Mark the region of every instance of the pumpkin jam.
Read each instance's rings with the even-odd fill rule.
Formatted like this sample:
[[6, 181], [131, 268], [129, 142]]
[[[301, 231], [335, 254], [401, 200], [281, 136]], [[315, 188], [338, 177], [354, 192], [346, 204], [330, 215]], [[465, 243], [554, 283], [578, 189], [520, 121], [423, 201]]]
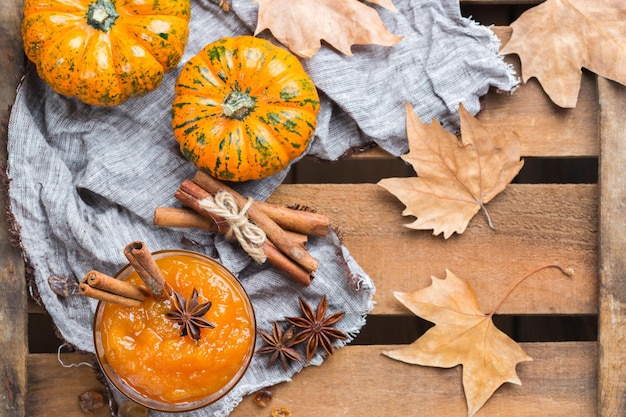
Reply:
[[[215, 397], [208, 404], [223, 395], [238, 382], [248, 365], [254, 349], [255, 323], [252, 307], [243, 289], [234, 277], [223, 267], [210, 259], [194, 253], [182, 251], [155, 252], [155, 259], [167, 282], [187, 300], [195, 287], [198, 292], [198, 303], [212, 301], [212, 306], [203, 317], [216, 327], [200, 328], [201, 338], [195, 342], [190, 336], [180, 336], [181, 328], [166, 317], [166, 313], [175, 308], [172, 300], [158, 301], [150, 297], [138, 307], [126, 307], [111, 303], [101, 303], [96, 316], [96, 347], [100, 338], [102, 351], [98, 355], [102, 363], [110, 365], [118, 377], [140, 394], [159, 403], [174, 404], [196, 402], [209, 397]], [[127, 267], [131, 271], [126, 280], [136, 284], [142, 284], [140, 277], [131, 268]]]

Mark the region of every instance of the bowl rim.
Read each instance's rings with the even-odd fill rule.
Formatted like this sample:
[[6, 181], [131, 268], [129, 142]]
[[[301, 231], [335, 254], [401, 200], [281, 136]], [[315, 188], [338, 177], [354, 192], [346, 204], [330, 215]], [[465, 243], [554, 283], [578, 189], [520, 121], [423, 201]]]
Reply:
[[[256, 342], [256, 318], [251, 298], [239, 280], [234, 274], [218, 261], [202, 253], [183, 249], [163, 249], [151, 253], [155, 259], [163, 258], [176, 254], [180, 254], [202, 260], [218, 267], [224, 274], [239, 290], [250, 313], [251, 323], [251, 335], [250, 346], [241, 367], [229, 382], [219, 390], [205, 397], [193, 401], [166, 402], [149, 397], [138, 391], [123, 379], [108, 361], [102, 343], [100, 325], [106, 301], [98, 301], [93, 320], [93, 339], [95, 350], [95, 355], [99, 366], [108, 381], [114, 385], [123, 395], [139, 404], [156, 411], [173, 412], [183, 412], [195, 410], [209, 405], [221, 399], [233, 389], [243, 377], [247, 371], [254, 355]], [[124, 279], [134, 271], [130, 264], [126, 264], [113, 276], [118, 279]]]

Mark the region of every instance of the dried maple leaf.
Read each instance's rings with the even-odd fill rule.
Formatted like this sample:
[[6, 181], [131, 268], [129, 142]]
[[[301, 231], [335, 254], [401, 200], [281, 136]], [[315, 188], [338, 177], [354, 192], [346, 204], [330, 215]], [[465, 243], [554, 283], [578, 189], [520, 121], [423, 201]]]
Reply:
[[413, 166], [418, 176], [410, 178], [389, 178], [381, 180], [378, 184], [393, 194], [407, 206], [402, 215], [411, 215], [417, 218], [414, 222], [405, 226], [419, 230], [433, 229], [434, 236], [443, 233], [446, 239], [453, 233], [463, 233], [472, 217], [482, 208], [486, 215], [490, 225], [493, 228], [485, 206], [512, 181], [524, 164], [520, 159], [519, 139], [517, 134], [496, 129], [489, 131], [476, 119], [461, 106], [459, 111], [461, 118], [461, 140], [433, 120], [430, 125], [421, 122], [408, 103], [407, 105], [407, 132], [409, 144], [409, 152], [401, 157]]
[[450, 368], [461, 364], [463, 368], [463, 383], [468, 409], [468, 416], [473, 416], [500, 386], [506, 382], [522, 385], [515, 371], [517, 363], [532, 360], [517, 343], [494, 326], [492, 319], [493, 312], [487, 315], [481, 311], [477, 297], [468, 281], [457, 277], [447, 270], [445, 279], [432, 278], [432, 284], [424, 289], [409, 293], [394, 293], [397, 299], [417, 315], [436, 324], [409, 346], [383, 353], [388, 357], [411, 364], [446, 368]]
[[[394, 45], [402, 39], [388, 31], [377, 12], [372, 8], [363, 4], [357, 0], [255, 0], [259, 5], [258, 17], [255, 35], [260, 34], [264, 29], [269, 29], [275, 38], [297, 55], [304, 58], [311, 58], [320, 48], [322, 39], [346, 55], [352, 55], [351, 46], [357, 44], [374, 44], [386, 46]], [[396, 11], [391, 0], [379, 0], [373, 2], [385, 8]]]
[[626, 2], [622, 0], [548, 0], [543, 3], [525, 12], [511, 25], [513, 32], [511, 39], [501, 50], [502, 55], [516, 53], [520, 57], [524, 83], [532, 77], [536, 77], [551, 100], [560, 107], [571, 108], [576, 106], [580, 86], [583, 67], [599, 75], [626, 85]]

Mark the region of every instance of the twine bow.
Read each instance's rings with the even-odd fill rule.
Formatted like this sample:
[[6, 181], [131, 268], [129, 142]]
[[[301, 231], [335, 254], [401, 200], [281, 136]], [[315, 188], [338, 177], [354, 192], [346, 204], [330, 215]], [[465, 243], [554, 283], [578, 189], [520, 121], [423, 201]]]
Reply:
[[226, 191], [218, 191], [214, 197], [208, 196], [197, 201], [200, 207], [214, 214], [223, 218], [229, 225], [229, 229], [225, 236], [229, 238], [235, 237], [242, 247], [254, 260], [260, 264], [264, 263], [267, 258], [262, 248], [266, 240], [266, 234], [262, 229], [250, 221], [247, 216], [248, 211], [252, 205], [253, 199], [249, 198], [244, 206], [240, 209], [233, 195]]

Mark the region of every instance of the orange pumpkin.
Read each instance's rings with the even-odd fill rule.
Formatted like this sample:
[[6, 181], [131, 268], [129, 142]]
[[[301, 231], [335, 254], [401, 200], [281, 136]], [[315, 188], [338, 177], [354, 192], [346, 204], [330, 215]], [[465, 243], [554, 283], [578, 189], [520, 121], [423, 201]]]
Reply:
[[87, 104], [107, 106], [117, 105], [129, 98], [152, 90], [159, 85], [165, 72], [175, 67], [182, 56], [188, 37], [188, 26], [190, 15], [190, 0], [25, 0], [22, 33], [25, 52], [29, 59], [36, 64], [39, 76], [57, 92], [63, 95], [74, 96]]
[[190, 161], [216, 178], [228, 181], [241, 181], [261, 179], [276, 173], [286, 167], [292, 160], [305, 152], [315, 131], [317, 114], [319, 110], [319, 99], [315, 85], [303, 68], [299, 60], [287, 50], [262, 39], [249, 36], [224, 38], [205, 47], [184, 65], [176, 84], [172, 124], [175, 139], [179, 142], [182, 154]]

